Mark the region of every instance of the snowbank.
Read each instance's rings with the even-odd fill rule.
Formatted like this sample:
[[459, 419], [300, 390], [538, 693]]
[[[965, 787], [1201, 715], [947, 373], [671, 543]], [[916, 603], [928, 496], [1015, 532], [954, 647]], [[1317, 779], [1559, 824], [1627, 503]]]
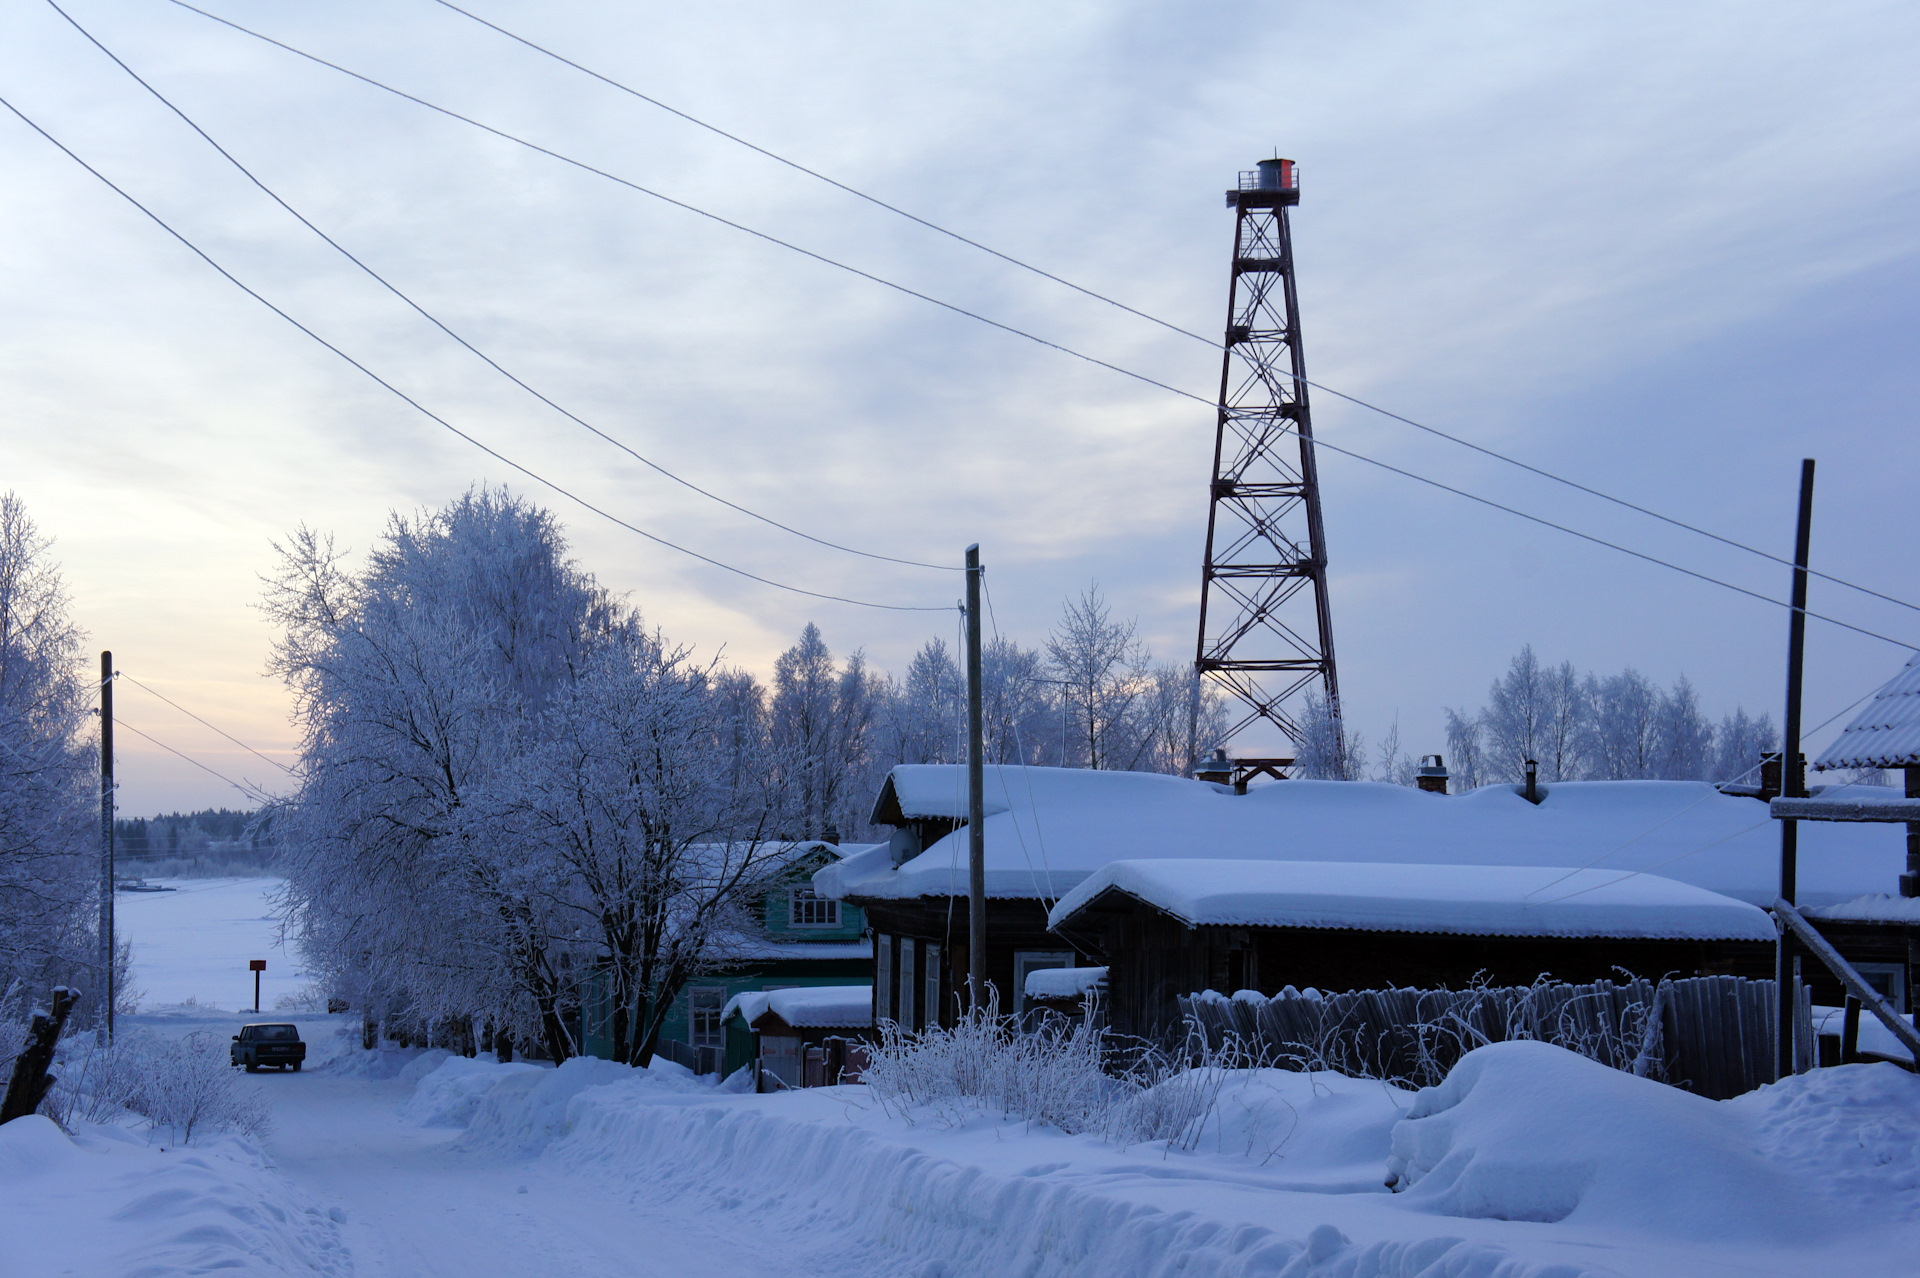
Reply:
[[[466, 1127], [471, 1123], [484, 1097], [503, 1079], [519, 1073], [541, 1072], [541, 1067], [531, 1063], [515, 1062], [503, 1064], [488, 1060], [450, 1056], [442, 1051], [434, 1062], [432, 1053], [423, 1054], [402, 1071], [400, 1078], [406, 1082], [410, 1074], [418, 1084], [414, 1093], [398, 1110], [401, 1117], [421, 1126]], [[431, 1069], [420, 1068], [431, 1061]]]
[[445, 1095], [466, 1080], [493, 1080], [457, 1148], [527, 1158], [723, 1230], [732, 1212], [786, 1238], [795, 1271], [886, 1273], [932, 1278], [1015, 1272], [1035, 1278], [1619, 1278], [1904, 1272], [1919, 1243], [1920, 1172], [1920, 1080], [1888, 1064], [1816, 1071], [1729, 1102], [1713, 1102], [1602, 1067], [1543, 1043], [1511, 1042], [1472, 1052], [1442, 1085], [1415, 1094], [1377, 1082], [1274, 1070], [1222, 1071], [1215, 1105], [1188, 1151], [1160, 1144], [1126, 1147], [996, 1115], [883, 1110], [864, 1086], [733, 1096], [676, 1068], [637, 1070], [589, 1059], [542, 1071], [449, 1059], [420, 1083]]
[[1820, 1069], [1757, 1089], [1721, 1105], [1751, 1124], [1754, 1146], [1797, 1182], [1824, 1196], [1881, 1219], [1920, 1220], [1920, 1077], [1884, 1062]]
[[1736, 1109], [1601, 1065], [1551, 1044], [1521, 1041], [1490, 1045], [1466, 1054], [1440, 1085], [1420, 1091], [1405, 1119], [1394, 1127], [1388, 1170], [1408, 1203], [1453, 1216], [1605, 1226], [1690, 1240], [1768, 1241], [1783, 1245], [1831, 1236], [1839, 1223], [1826, 1206], [1755, 1148], [1751, 1126]]
[[1593, 937], [1696, 940], [1733, 939], [1773, 942], [1777, 935], [1768, 913], [1751, 904], [1652, 874], [1627, 875], [1611, 870], [1468, 864], [1441, 865], [1192, 859], [1125, 859], [1103, 866], [1057, 902], [1049, 916], [1049, 926], [1057, 929], [1109, 891], [1148, 903], [1191, 926], [1328, 928], [1531, 937]]
[[275, 1172], [255, 1145], [230, 1137], [187, 1149], [146, 1143], [117, 1127], [78, 1123], [74, 1139], [37, 1114], [0, 1126], [0, 1201], [6, 1204], [4, 1241], [0, 1243], [0, 1270], [10, 1275], [136, 1275], [147, 1278], [218, 1272], [245, 1275], [350, 1275], [353, 1267], [339, 1236], [339, 1217], [323, 1210]]

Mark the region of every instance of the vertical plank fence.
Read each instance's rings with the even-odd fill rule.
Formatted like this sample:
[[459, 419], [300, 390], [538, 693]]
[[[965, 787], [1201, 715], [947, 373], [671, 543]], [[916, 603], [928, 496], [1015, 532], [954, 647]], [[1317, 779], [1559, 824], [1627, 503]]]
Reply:
[[[1525, 987], [1475, 987], [1463, 990], [1376, 989], [1326, 995], [1287, 988], [1270, 999], [1244, 992], [1230, 999], [1212, 991], [1181, 998], [1180, 1007], [1214, 1052], [1243, 1056], [1246, 1062], [1301, 1069], [1320, 1069], [1420, 1086], [1437, 1084], [1465, 1052], [1489, 1043], [1525, 1039], [1554, 1043], [1611, 1067], [1669, 1083], [1713, 1099], [1728, 1099], [1774, 1079], [1775, 982], [1726, 976], [1650, 981], [1639, 979], [1576, 985], [1544, 981]], [[1804, 986], [1797, 1001], [1804, 1042], [1811, 1042], [1811, 1004]]]

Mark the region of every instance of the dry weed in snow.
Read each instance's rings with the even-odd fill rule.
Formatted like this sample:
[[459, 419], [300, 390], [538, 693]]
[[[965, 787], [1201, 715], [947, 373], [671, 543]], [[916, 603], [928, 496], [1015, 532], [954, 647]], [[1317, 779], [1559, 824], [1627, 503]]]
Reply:
[[125, 1034], [106, 1050], [70, 1041], [59, 1071], [61, 1077], [47, 1103], [49, 1114], [66, 1126], [75, 1117], [91, 1122], [109, 1122], [125, 1109], [146, 1118], [152, 1130], [166, 1130], [171, 1140], [184, 1145], [209, 1132], [234, 1132], [253, 1137], [264, 1135], [270, 1122], [265, 1100], [246, 1087], [229, 1062], [226, 1040], [204, 1029], [173, 1040], [146, 1034]]
[[985, 1015], [966, 1018], [952, 1029], [932, 1027], [915, 1034], [886, 1021], [864, 1080], [881, 1104], [903, 1110], [924, 1110], [956, 1125], [967, 1113], [989, 1108], [1075, 1134], [1096, 1134], [1121, 1145], [1162, 1140], [1177, 1148], [1192, 1148], [1215, 1106], [1226, 1076], [1202, 1045], [1194, 1043], [1204, 1056], [1197, 1068], [1150, 1045], [1122, 1048], [1103, 1030], [1053, 1017], [1035, 1031], [1022, 1031], [1014, 1017], [1000, 1016], [991, 1005]]

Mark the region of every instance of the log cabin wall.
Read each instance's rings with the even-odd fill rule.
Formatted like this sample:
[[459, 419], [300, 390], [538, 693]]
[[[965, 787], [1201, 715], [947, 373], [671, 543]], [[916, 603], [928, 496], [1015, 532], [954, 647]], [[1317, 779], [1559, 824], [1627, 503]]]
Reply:
[[[866, 913], [876, 944], [875, 1019], [898, 1019], [914, 1029], [928, 1023], [921, 1008], [928, 981], [919, 963], [929, 943], [939, 948], [940, 1024], [952, 1026], [965, 1000], [968, 965], [968, 903], [964, 898], [930, 897], [907, 900], [852, 898]], [[1017, 1011], [1022, 991], [1016, 986], [1016, 956], [1022, 952], [1074, 952], [1078, 961], [1086, 961], [1085, 952], [1047, 928], [1047, 906], [1031, 898], [990, 898], [987, 902], [987, 948], [984, 977], [997, 994], [1002, 1014]], [[900, 1016], [901, 939], [914, 941], [916, 990], [915, 1013], [910, 1024]], [[879, 954], [882, 937], [891, 950], [886, 957]]]

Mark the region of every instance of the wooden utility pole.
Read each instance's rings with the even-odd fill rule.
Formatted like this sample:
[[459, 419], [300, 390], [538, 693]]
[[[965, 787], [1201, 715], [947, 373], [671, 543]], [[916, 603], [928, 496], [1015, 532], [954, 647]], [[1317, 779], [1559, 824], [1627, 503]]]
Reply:
[[100, 662], [100, 789], [101, 853], [98, 921], [98, 960], [101, 976], [99, 987], [104, 993], [100, 1006], [98, 1038], [102, 1046], [110, 1044], [113, 1035], [115, 932], [114, 832], [113, 715], [113, 672], [111, 651], [102, 651]]
[[985, 964], [986, 930], [984, 879], [985, 868], [984, 827], [984, 749], [981, 622], [981, 568], [978, 543], [966, 549], [966, 646], [968, 707], [969, 955], [968, 985], [971, 1010], [977, 1015], [985, 1006]]
[[[1792, 584], [1781, 787], [1785, 798], [1805, 797], [1804, 770], [1801, 761], [1802, 698], [1810, 539], [1815, 461], [1809, 457], [1802, 464]], [[1797, 1002], [1793, 934], [1782, 924], [1776, 954], [1777, 1030], [1776, 1075], [1783, 1079], [1795, 1071]], [[1780, 899], [1792, 906], [1797, 898], [1797, 821], [1790, 817], [1781, 820], [1780, 871]]]

